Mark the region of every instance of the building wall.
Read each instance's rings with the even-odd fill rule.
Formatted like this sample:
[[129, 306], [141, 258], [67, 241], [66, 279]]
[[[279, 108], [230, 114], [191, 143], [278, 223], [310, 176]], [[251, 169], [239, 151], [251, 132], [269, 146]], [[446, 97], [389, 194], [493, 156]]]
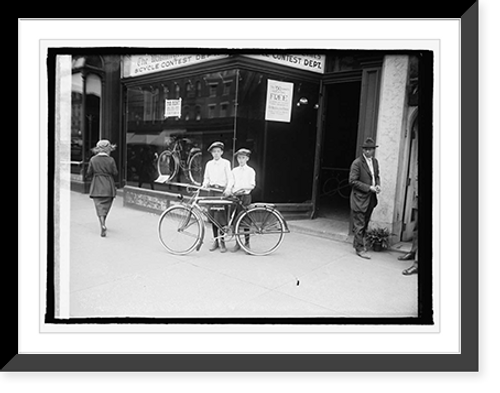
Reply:
[[404, 167], [403, 163], [405, 159], [405, 140], [404, 136], [406, 128], [408, 107], [407, 102], [407, 89], [409, 78], [409, 55], [387, 55], [384, 59], [382, 71], [376, 142], [379, 146], [376, 152], [376, 157], [379, 162], [382, 190], [378, 197], [378, 204], [373, 213], [371, 225], [375, 226], [388, 227], [392, 233], [398, 234], [401, 228], [402, 214], [404, 199], [404, 189], [401, 185], [404, 177], [402, 172]]

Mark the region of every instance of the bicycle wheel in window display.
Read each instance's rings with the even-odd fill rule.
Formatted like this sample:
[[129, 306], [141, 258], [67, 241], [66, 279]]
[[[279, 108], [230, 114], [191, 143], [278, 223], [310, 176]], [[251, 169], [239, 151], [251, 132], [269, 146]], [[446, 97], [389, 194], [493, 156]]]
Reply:
[[160, 178], [164, 181], [170, 181], [177, 175], [179, 164], [177, 159], [170, 150], [164, 150], [158, 158], [157, 165], [158, 171]]
[[188, 167], [189, 177], [192, 183], [198, 186], [202, 184], [203, 173], [202, 160], [202, 152], [200, 151], [193, 154], [189, 160]]

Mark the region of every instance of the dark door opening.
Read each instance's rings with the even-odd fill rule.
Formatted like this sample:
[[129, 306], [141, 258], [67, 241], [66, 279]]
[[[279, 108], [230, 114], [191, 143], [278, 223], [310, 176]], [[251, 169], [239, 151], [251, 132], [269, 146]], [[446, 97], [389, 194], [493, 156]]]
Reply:
[[326, 86], [326, 106], [323, 136], [323, 145], [321, 159], [321, 167], [319, 183], [319, 196], [317, 216], [343, 222], [348, 230], [350, 215], [349, 197], [351, 189], [348, 183], [349, 168], [356, 155], [361, 87], [361, 81], [336, 83]]

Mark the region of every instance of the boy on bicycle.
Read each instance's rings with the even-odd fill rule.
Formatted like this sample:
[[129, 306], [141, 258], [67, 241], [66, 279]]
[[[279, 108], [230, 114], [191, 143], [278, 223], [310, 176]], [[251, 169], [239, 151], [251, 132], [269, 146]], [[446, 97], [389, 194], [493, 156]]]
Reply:
[[[254, 169], [247, 165], [251, 152], [251, 151], [245, 148], [241, 148], [235, 153], [239, 166], [234, 168], [232, 172], [234, 179], [234, 183], [232, 191], [233, 195], [241, 200], [243, 205], [247, 206], [251, 204], [251, 191], [256, 187], [256, 174]], [[232, 252], [238, 251], [241, 248], [237, 242]], [[249, 243], [249, 235], [245, 235], [245, 242], [247, 246]], [[238, 205], [239, 210], [242, 208]], [[239, 211], [236, 212], [238, 215]]]
[[[203, 189], [208, 187], [222, 190], [224, 198], [225, 197], [229, 196], [233, 187], [233, 176], [231, 172], [231, 165], [229, 160], [222, 158], [222, 156], [224, 149], [224, 144], [219, 141], [212, 143], [208, 149], [212, 155], [213, 159], [206, 163], [203, 182]], [[216, 225], [212, 223], [214, 241], [209, 250], [213, 251], [219, 248], [222, 253], [227, 251], [224, 241], [220, 234]], [[227, 225], [227, 215], [225, 207], [212, 207], [213, 217], [221, 226]]]

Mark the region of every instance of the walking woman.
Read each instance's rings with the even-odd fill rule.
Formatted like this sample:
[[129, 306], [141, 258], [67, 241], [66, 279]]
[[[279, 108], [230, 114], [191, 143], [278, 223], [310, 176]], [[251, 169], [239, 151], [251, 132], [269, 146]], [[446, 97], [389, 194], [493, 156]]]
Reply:
[[116, 195], [116, 191], [114, 177], [118, 175], [116, 164], [110, 153], [114, 150], [116, 146], [111, 144], [108, 140], [103, 139], [97, 142], [96, 147], [93, 149], [94, 155], [90, 160], [87, 172], [87, 177], [92, 177], [90, 189], [90, 198], [93, 199], [101, 228], [101, 236], [106, 237], [106, 219]]

